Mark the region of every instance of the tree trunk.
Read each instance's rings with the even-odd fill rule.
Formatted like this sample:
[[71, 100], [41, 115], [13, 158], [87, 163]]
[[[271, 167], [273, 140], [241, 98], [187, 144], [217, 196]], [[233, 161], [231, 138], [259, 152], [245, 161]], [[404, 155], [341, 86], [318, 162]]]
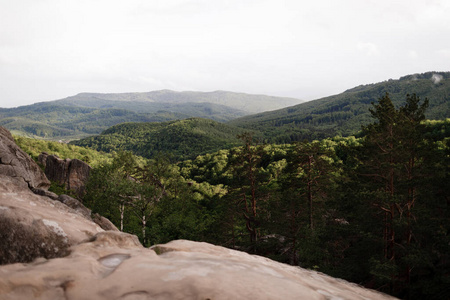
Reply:
[[142, 215], [142, 227], [143, 243], [144, 247], [145, 247], [147, 242], [146, 235], [146, 216], [144, 212]]
[[124, 232], [123, 231], [124, 215], [125, 204], [123, 203], [122, 203], [120, 205], [120, 231]]
[[312, 174], [311, 176], [312, 168], [312, 157], [311, 154], [308, 158], [308, 174], [307, 193], [309, 209], [309, 218], [310, 228], [312, 232], [314, 230], [313, 211], [313, 203], [312, 184]]

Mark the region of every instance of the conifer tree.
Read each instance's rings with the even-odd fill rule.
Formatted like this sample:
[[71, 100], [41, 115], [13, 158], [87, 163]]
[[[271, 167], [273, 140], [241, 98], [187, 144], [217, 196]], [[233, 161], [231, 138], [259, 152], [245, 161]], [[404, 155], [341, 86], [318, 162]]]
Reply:
[[[428, 103], [426, 99], [422, 105], [419, 98], [415, 95], [406, 97], [406, 104], [399, 109], [395, 108], [388, 94], [385, 94], [370, 110], [371, 115], [376, 121], [363, 128], [364, 137], [359, 170], [360, 177], [368, 179], [367, 190], [371, 191], [371, 204], [378, 209], [382, 216], [383, 232], [382, 236], [383, 246], [383, 260], [374, 259], [374, 265], [373, 274], [380, 278], [385, 278], [389, 283], [391, 293], [401, 288], [398, 283], [404, 284], [409, 281], [411, 266], [407, 264], [402, 267], [401, 261], [408, 251], [413, 235], [412, 230], [413, 210], [416, 200], [416, 182], [421, 161], [420, 151], [423, 140], [423, 135], [420, 122], [425, 119], [424, 114]], [[405, 271], [401, 271], [404, 266]]]

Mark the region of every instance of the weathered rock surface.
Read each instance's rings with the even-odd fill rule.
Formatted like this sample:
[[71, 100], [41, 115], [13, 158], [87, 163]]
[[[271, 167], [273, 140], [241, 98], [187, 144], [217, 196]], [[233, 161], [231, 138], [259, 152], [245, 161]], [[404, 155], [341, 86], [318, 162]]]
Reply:
[[47, 189], [50, 185], [50, 183], [38, 165], [21, 149], [17, 146], [10, 132], [3, 127], [0, 126], [0, 174], [1, 174], [16, 178], [26, 183], [30, 188]]
[[77, 244], [103, 230], [96, 224], [88, 219], [81, 213], [60, 202], [47, 197], [35, 194], [29, 189], [27, 184], [20, 178], [6, 176], [0, 173], [0, 264], [19, 262], [29, 262], [39, 257], [51, 258], [64, 256], [68, 254], [69, 247]]
[[91, 168], [89, 165], [82, 161], [77, 159], [61, 159], [55, 155], [49, 155], [45, 152], [40, 155], [38, 159], [40, 163], [44, 165], [45, 169], [45, 174], [47, 178], [60, 184], [65, 186], [66, 189], [74, 191], [76, 194], [81, 196], [85, 190], [85, 186], [87, 182]]
[[102, 216], [97, 213], [93, 213], [95, 214], [91, 214], [92, 220], [97, 224], [103, 229], [106, 231], [119, 231], [119, 229], [108, 219]]
[[[77, 200], [65, 195], [60, 196], [47, 190], [50, 184], [43, 172], [33, 160], [16, 145], [9, 131], [0, 126], [0, 264], [20, 262], [29, 262], [39, 257], [51, 258], [64, 256], [68, 254], [68, 248], [92, 236], [106, 228], [108, 230], [118, 230], [113, 224], [101, 216], [95, 218], [95, 224], [91, 216], [91, 211], [85, 207]], [[78, 167], [74, 169], [83, 169], [86, 167]], [[100, 224], [101, 229], [96, 223]]]
[[181, 240], [175, 241], [148, 249], [142, 247], [134, 236], [118, 232], [103, 232], [86, 242], [72, 248], [71, 254], [65, 258], [49, 260], [39, 260], [31, 264], [17, 264], [0, 267], [0, 298], [5, 300], [22, 299], [165, 299], [393, 299], [393, 298], [323, 274], [275, 262], [268, 259], [208, 244]]
[[58, 196], [57, 200], [61, 202], [71, 208], [77, 213], [86, 218], [87, 220], [92, 221], [98, 225], [104, 230], [108, 230], [119, 231], [115, 225], [110, 221], [106, 218], [96, 213], [92, 214], [91, 210], [85, 207], [79, 200], [63, 194]]

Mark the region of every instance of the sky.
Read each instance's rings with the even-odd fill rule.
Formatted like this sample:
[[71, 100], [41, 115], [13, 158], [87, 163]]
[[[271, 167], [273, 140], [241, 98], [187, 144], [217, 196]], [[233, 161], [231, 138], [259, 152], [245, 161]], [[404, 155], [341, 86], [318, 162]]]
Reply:
[[132, 92], [145, 92], [164, 89], [179, 91], [213, 91], [218, 90], [291, 97], [310, 100], [340, 93], [355, 86], [379, 82], [411, 74], [433, 71], [450, 71], [450, 0], [308, 0], [81, 0], [0, 0], [0, 107], [13, 107], [63, 98], [83, 92], [111, 93]]

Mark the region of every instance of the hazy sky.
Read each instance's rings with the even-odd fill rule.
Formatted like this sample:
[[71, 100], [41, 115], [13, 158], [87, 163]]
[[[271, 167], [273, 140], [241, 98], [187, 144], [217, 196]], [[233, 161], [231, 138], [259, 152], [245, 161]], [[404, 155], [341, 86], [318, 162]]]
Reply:
[[354, 86], [398, 78], [404, 75], [429, 71], [450, 71], [450, 0], [328, 0], [227, 0], [0, 0], [0, 107], [10, 107], [63, 98], [82, 92], [142, 92], [162, 89], [206, 91], [220, 90], [294, 97], [308, 100], [336, 94]]

